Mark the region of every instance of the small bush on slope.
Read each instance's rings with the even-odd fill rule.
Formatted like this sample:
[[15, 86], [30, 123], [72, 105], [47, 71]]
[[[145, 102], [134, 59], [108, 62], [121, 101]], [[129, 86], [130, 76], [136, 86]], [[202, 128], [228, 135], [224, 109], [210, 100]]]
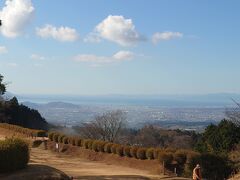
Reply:
[[26, 167], [29, 161], [29, 150], [28, 143], [20, 139], [16, 138], [12, 138], [1, 141], [0, 142], [0, 172], [8, 172], [24, 168], [25, 167]]

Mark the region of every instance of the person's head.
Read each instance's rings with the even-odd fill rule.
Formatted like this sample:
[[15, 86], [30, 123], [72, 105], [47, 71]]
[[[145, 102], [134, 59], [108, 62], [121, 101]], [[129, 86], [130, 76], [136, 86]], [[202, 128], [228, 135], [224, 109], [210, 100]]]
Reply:
[[198, 163], [196, 166], [196, 169], [200, 169], [200, 165]]

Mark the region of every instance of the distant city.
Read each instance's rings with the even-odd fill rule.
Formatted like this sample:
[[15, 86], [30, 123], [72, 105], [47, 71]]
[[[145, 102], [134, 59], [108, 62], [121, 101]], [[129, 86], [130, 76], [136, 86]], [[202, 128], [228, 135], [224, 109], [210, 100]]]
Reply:
[[116, 110], [121, 110], [127, 113], [127, 119], [130, 127], [135, 128], [140, 128], [148, 124], [157, 125], [164, 128], [190, 130], [202, 131], [206, 126], [212, 123], [216, 123], [224, 118], [226, 110], [234, 107], [234, 104], [232, 98], [238, 100], [240, 96], [235, 94], [213, 94], [207, 95], [182, 96], [178, 95], [172, 96], [122, 96], [118, 95], [100, 96], [65, 96], [21, 95], [17, 96], [20, 102], [32, 108], [37, 109], [48, 122], [63, 126], [75, 126], [93, 120], [95, 116], [99, 115], [105, 112]]

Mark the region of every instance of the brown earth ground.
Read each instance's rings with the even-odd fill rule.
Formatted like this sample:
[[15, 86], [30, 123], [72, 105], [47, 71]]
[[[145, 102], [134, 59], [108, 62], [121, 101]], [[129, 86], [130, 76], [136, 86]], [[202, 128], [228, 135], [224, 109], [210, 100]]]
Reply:
[[[37, 178], [36, 174], [50, 174], [50, 178], [45, 177], [45, 179], [67, 179], [66, 174], [74, 179], [89, 180], [153, 180], [157, 179], [180, 180], [184, 180], [185, 178], [172, 177], [160, 175], [161, 169], [160, 165], [157, 164], [157, 162], [147, 160], [143, 162], [143, 161], [130, 158], [119, 157], [119, 156], [110, 154], [98, 153], [80, 148], [76, 147], [68, 146], [62, 146], [61, 150], [65, 153], [57, 153], [52, 150], [54, 145], [53, 143], [49, 143], [48, 150], [44, 150], [43, 144], [36, 148], [31, 148], [31, 157], [29, 165], [27, 169], [18, 171], [15, 173], [11, 173], [11, 175], [0, 175], [0, 179], [7, 180], [21, 179], [27, 180], [26, 176], [33, 177], [33, 173], [36, 180]], [[0, 128], [0, 139], [4, 139], [6, 136], [8, 137], [13, 135], [13, 132], [5, 129]], [[19, 136], [19, 134], [15, 134], [15, 136]], [[43, 180], [44, 178], [42, 175], [41, 177]]]

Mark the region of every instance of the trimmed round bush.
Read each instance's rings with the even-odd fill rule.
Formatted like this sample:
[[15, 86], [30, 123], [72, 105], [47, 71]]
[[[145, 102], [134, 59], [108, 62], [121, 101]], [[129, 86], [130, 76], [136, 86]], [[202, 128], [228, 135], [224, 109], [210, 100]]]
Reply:
[[54, 132], [50, 132], [49, 134], [48, 132], [48, 137], [52, 142], [53, 140], [53, 138]]
[[173, 154], [169, 152], [160, 152], [158, 155], [158, 160], [162, 163], [163, 162], [167, 165], [168, 165], [172, 162], [173, 158]]
[[99, 141], [98, 146], [97, 145], [98, 152], [104, 152], [104, 147], [107, 142], [103, 141]]
[[75, 142], [76, 146], [81, 146], [82, 139], [80, 138], [75, 138]]
[[146, 158], [152, 160], [150, 159], [154, 159], [154, 148], [148, 148], [146, 151]]
[[123, 147], [124, 146], [120, 145], [118, 146], [117, 146], [116, 150], [116, 154], [120, 155], [118, 156], [123, 156], [124, 155], [123, 152]]
[[159, 148], [155, 148], [153, 152], [153, 155], [154, 159], [158, 159], [158, 154], [163, 151], [163, 150]]
[[47, 135], [46, 131], [42, 130], [38, 130], [37, 132], [36, 130], [36, 136], [39, 137], [47, 137]]
[[10, 139], [5, 139], [7, 140], [0, 141], [0, 172], [10, 172], [16, 170], [21, 169], [26, 167], [29, 161], [29, 150], [28, 143], [27, 143], [23, 140], [16, 138], [12, 138]]
[[63, 143], [63, 138], [66, 136], [62, 134], [58, 136], [58, 141], [59, 143]]
[[68, 141], [70, 141], [68, 143], [74, 146], [76, 145], [75, 142], [75, 138], [73, 137], [69, 137]]
[[124, 156], [128, 157], [132, 157], [130, 151], [131, 147], [129, 146], [124, 146], [123, 151]]
[[137, 153], [138, 147], [134, 146], [132, 146], [130, 150], [131, 157], [137, 158]]
[[81, 146], [85, 148], [86, 150], [88, 147], [88, 143], [89, 139], [83, 139], [81, 143]]
[[57, 133], [54, 133], [53, 137], [53, 141], [57, 143], [58, 141], [58, 137], [61, 135]]
[[111, 143], [106, 143], [104, 146], [104, 152], [109, 153], [111, 153], [111, 147], [115, 144]]
[[169, 148], [164, 149], [165, 152], [174, 153], [177, 151], [175, 150], [177, 149], [173, 148], [167, 147]]
[[87, 148], [90, 149], [92, 149], [92, 145], [94, 140], [92, 140], [90, 139], [87, 144]]
[[176, 161], [178, 161], [176, 162], [180, 165], [186, 164], [185, 163], [187, 159], [187, 156], [185, 152], [181, 150], [176, 151], [173, 155], [173, 159]]
[[69, 138], [65, 136], [63, 139], [63, 144], [68, 144], [69, 142]]
[[82, 146], [86, 149], [92, 149], [92, 146], [93, 140], [89, 139], [84, 139], [82, 142]]
[[98, 140], [94, 140], [92, 144], [92, 150], [95, 150], [93, 151], [98, 152], [98, 147], [99, 141]]
[[146, 159], [146, 148], [139, 148], [137, 151], [137, 158], [142, 160]]
[[111, 147], [111, 153], [116, 154], [116, 150], [119, 145], [117, 144], [113, 144]]
[[36, 148], [40, 146], [43, 142], [42, 140], [35, 140], [34, 142], [33, 140], [32, 147], [32, 148]]

